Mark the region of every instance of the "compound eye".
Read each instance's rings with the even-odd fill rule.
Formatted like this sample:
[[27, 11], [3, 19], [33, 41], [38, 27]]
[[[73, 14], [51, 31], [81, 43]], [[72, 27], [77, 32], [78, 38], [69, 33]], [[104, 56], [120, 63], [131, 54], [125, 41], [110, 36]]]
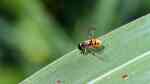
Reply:
[[78, 44], [78, 49], [81, 50], [82, 50], [82, 48], [81, 44], [82, 43]]

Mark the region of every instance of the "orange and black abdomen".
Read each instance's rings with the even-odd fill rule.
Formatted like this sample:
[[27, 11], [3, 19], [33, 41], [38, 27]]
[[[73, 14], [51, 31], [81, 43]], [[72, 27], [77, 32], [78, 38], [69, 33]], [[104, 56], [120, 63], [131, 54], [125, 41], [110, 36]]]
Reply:
[[89, 42], [89, 46], [92, 48], [100, 48], [102, 43], [99, 39], [91, 39]]

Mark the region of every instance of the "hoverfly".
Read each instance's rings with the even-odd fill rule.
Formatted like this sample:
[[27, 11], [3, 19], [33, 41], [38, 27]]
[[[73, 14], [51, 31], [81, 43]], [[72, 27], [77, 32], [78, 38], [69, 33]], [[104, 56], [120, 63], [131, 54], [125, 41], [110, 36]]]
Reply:
[[102, 46], [102, 41], [100, 39], [96, 38], [95, 37], [94, 35], [95, 29], [96, 28], [92, 29], [88, 32], [89, 38], [89, 40], [84, 41], [78, 44], [78, 48], [81, 52], [81, 54], [85, 54], [92, 53], [94, 56], [95, 54], [94, 50], [100, 48], [104, 48], [103, 44]]

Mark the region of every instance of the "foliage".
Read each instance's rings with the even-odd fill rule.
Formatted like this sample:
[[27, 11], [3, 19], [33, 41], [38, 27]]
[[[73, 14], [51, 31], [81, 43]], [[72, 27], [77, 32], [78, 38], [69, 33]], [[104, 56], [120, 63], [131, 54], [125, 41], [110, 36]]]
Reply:
[[[150, 52], [150, 48], [149, 41], [150, 31], [149, 26], [150, 26], [149, 22], [150, 18], [150, 14], [119, 28], [111, 32], [110, 32], [100, 38], [103, 40], [104, 49], [97, 52], [97, 56], [96, 57], [91, 54], [84, 56], [81, 55], [79, 50], [74, 50], [71, 52], [64, 55], [64, 56], [50, 64], [45, 67], [22, 82], [19, 84], [54, 84], [59, 80], [64, 84], [83, 84], [87, 83], [92, 84], [98, 83], [96, 84], [112, 84], [116, 83], [121, 84], [119, 83], [127, 84], [135, 83], [139, 84], [139, 82], [142, 83], [148, 83], [149, 77], [147, 73], [149, 73], [149, 66]], [[123, 78], [121, 77], [126, 73], [128, 77], [129, 75], [129, 78]], [[123, 83], [123, 81], [127, 81], [125, 82]], [[139, 65], [139, 67], [136, 66]]]
[[[5, 84], [16, 84], [17, 82], [22, 80], [33, 73], [49, 63], [53, 63], [54, 61], [58, 59], [66, 53], [76, 48], [76, 45], [80, 42], [88, 39], [87, 33], [88, 29], [93, 25], [97, 30], [95, 34], [96, 36], [100, 36], [105, 34], [111, 31], [119, 26], [129, 22], [133, 20], [150, 12], [149, 8], [150, 8], [150, 0], [1, 0], [0, 3], [0, 75], [0, 83]], [[17, 74], [13, 77], [12, 74]]]

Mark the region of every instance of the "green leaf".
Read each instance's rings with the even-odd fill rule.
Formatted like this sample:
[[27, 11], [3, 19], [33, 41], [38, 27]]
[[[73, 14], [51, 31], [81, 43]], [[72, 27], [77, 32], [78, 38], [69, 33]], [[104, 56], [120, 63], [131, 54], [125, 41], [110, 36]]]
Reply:
[[[87, 83], [92, 84], [98, 83], [99, 84], [121, 84], [119, 83], [128, 84], [133, 82], [131, 81], [135, 81], [132, 83], [137, 84], [145, 84], [150, 79], [148, 75], [150, 66], [149, 67], [150, 51], [150, 44], [149, 46], [150, 38], [150, 15], [147, 15], [143, 17], [126, 25], [119, 28], [101, 37], [100, 37], [103, 42], [103, 44], [105, 48], [104, 49], [97, 52], [97, 57], [94, 56], [90, 54], [85, 56], [80, 54], [79, 50], [75, 50], [65, 55], [59, 59], [48, 65], [28, 78], [21, 82], [20, 84], [55, 84], [56, 82], [60, 82], [63, 84], [83, 84]], [[128, 75], [128, 79], [122, 78], [124, 74]], [[96, 58], [98, 57], [102, 59], [100, 59]], [[121, 82], [123, 81], [128, 81], [126, 82]]]

